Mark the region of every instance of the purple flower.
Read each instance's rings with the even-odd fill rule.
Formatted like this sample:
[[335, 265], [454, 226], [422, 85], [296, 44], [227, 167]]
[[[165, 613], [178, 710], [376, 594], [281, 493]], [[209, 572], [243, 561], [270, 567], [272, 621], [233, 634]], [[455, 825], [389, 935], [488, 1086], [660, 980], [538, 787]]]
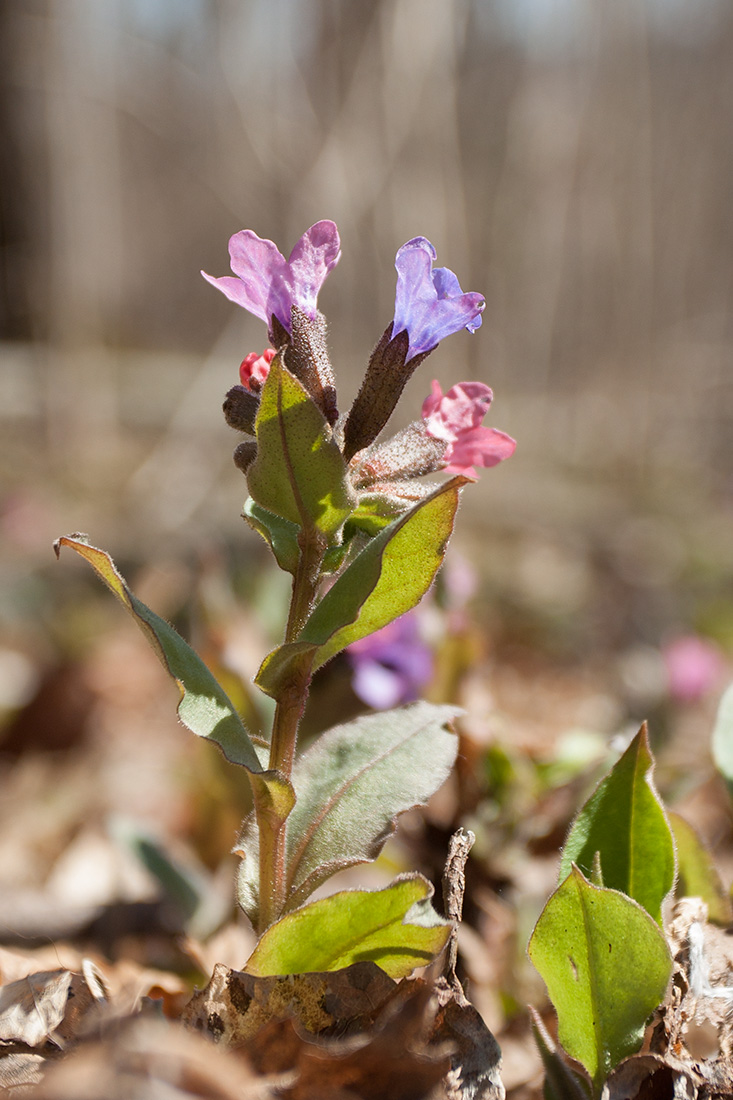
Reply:
[[433, 676], [433, 657], [430, 648], [420, 639], [417, 620], [414, 614], [408, 613], [371, 635], [352, 644], [347, 650], [353, 669], [352, 687], [356, 695], [364, 702], [375, 709], [386, 709], [417, 699], [421, 690]]
[[240, 231], [229, 239], [230, 266], [235, 276], [212, 277], [202, 271], [202, 275], [229, 298], [265, 322], [270, 327], [273, 314], [287, 331], [291, 332], [291, 307], [295, 306], [314, 321], [317, 313], [317, 296], [328, 274], [340, 259], [340, 240], [335, 222], [324, 220], [316, 223], [304, 233], [293, 249], [287, 261], [272, 241], [260, 238], [251, 230]]
[[407, 329], [409, 340], [408, 362], [415, 355], [432, 350], [441, 340], [463, 328], [475, 333], [482, 323], [481, 314], [485, 307], [483, 295], [476, 293], [463, 293], [455, 274], [447, 268], [432, 268], [437, 254], [433, 245], [425, 237], [416, 237], [401, 247], [397, 253], [395, 264], [398, 274], [392, 337]]

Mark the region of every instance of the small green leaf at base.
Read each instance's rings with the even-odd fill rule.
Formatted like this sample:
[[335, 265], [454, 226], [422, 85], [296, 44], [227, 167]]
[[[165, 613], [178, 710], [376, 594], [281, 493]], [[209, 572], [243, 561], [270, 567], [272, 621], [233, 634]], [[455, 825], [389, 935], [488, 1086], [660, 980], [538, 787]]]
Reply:
[[673, 887], [675, 872], [675, 855], [673, 839], [663, 806], [652, 781], [654, 764], [645, 724], [608, 775], [601, 781], [595, 791], [578, 813], [563, 849], [560, 870], [560, 881], [565, 880], [574, 862], [589, 877], [601, 875], [603, 886], [620, 891], [638, 902], [660, 924], [662, 902]]
[[430, 902], [433, 892], [431, 884], [419, 874], [401, 876], [384, 889], [376, 891], [344, 891], [314, 902], [282, 918], [265, 932], [245, 968], [247, 972], [258, 976], [281, 975], [337, 970], [365, 960], [374, 962], [392, 978], [405, 977], [418, 967], [428, 965], [445, 946], [452, 926], [437, 915]]
[[544, 980], [558, 1016], [560, 1042], [569, 1055], [586, 1067], [598, 1095], [606, 1076], [619, 1061], [639, 1049], [647, 1019], [664, 998], [672, 967], [668, 945], [659, 927], [639, 904], [617, 891], [595, 887], [586, 880], [576, 866], [549, 899], [535, 927], [528, 948], [530, 958]]

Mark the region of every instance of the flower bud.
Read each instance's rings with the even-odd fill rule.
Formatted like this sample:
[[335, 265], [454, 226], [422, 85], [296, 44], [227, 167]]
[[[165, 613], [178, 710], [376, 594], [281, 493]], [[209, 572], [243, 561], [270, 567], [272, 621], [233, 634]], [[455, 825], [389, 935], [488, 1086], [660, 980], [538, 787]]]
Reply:
[[237, 446], [233, 455], [234, 462], [237, 467], [242, 473], [246, 474], [249, 468], [255, 459], [257, 454], [257, 444], [253, 441], [244, 441]]
[[255, 434], [255, 421], [259, 405], [259, 398], [242, 385], [236, 385], [230, 389], [226, 395], [223, 405], [223, 411], [227, 424], [234, 429], [251, 434]]

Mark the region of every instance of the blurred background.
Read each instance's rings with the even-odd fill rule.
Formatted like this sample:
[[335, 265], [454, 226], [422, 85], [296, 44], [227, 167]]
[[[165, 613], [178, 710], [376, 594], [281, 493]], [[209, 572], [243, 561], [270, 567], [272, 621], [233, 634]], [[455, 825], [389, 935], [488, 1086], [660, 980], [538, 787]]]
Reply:
[[[278, 633], [285, 592], [239, 515], [246, 487], [230, 456], [237, 439], [220, 414], [242, 356], [265, 347], [264, 326], [217, 294], [198, 273], [228, 274], [227, 237], [245, 227], [276, 241], [285, 255], [310, 223], [331, 217], [340, 228], [344, 255], [321, 294], [344, 409], [355, 393], [371, 348], [393, 316], [395, 250], [415, 234], [430, 237], [442, 263], [488, 300], [482, 330], [446, 340], [410, 383], [399, 417], [413, 420], [431, 383], [481, 379], [496, 391], [489, 422], [518, 439], [517, 454], [466, 492], [455, 541], [471, 618], [429, 624], [432, 639], [459, 638], [442, 666], [444, 697], [460, 697], [472, 709], [479, 745], [498, 737], [540, 753], [569, 730], [591, 730], [603, 739], [648, 716], [661, 737], [675, 713], [685, 732], [677, 775], [709, 737], [711, 715], [733, 651], [733, 386], [733, 7], [725, 0], [20, 0], [0, 6], [0, 531], [0, 702], [4, 756], [75, 746], [83, 729], [106, 754], [98, 805], [151, 812], [194, 837], [211, 865], [228, 845], [233, 823], [219, 821], [220, 840], [205, 852], [213, 810], [167, 791], [170, 747], [181, 740], [162, 675], [118, 609], [77, 561], [53, 562], [50, 543], [62, 533], [80, 529], [111, 552], [144, 599], [177, 623], [211, 658], [247, 677]], [[56, 771], [11, 763], [14, 795], [0, 823], [3, 866], [27, 881], [79, 830], [75, 816], [39, 825], [34, 857], [20, 856], [13, 821]], [[713, 654], [698, 686], [676, 698], [704, 709], [677, 714], [665, 646], [691, 634]], [[497, 756], [492, 782], [512, 768]]]

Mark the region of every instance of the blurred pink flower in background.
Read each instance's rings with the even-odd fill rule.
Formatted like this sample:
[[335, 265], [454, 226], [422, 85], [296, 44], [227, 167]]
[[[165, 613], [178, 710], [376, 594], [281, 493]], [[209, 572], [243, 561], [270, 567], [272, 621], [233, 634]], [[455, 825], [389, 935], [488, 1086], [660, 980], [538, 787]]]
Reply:
[[726, 664], [720, 648], [712, 641], [697, 635], [683, 635], [662, 648], [662, 654], [667, 674], [669, 695], [678, 702], [696, 702], [720, 684]]
[[491, 467], [513, 455], [517, 442], [504, 432], [483, 426], [481, 422], [493, 399], [492, 389], [480, 382], [465, 382], [454, 385], [444, 396], [438, 380], [432, 382], [432, 391], [423, 404], [422, 414], [429, 435], [445, 441], [448, 445], [444, 458], [448, 473], [477, 477], [474, 466]]

